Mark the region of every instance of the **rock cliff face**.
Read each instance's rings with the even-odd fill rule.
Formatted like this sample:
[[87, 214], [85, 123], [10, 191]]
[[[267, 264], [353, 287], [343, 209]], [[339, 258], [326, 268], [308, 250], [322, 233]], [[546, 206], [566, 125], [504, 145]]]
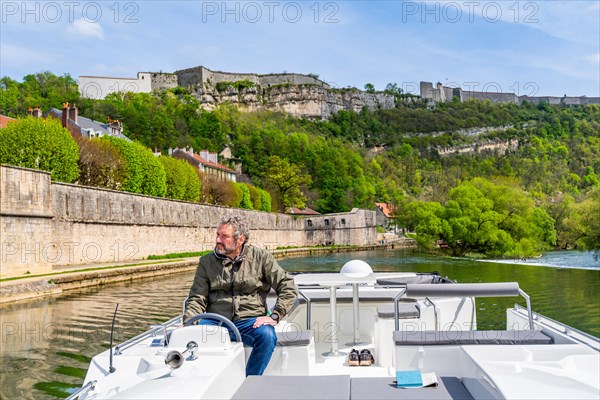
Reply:
[[395, 108], [395, 97], [379, 93], [368, 93], [353, 89], [333, 89], [315, 85], [291, 84], [286, 84], [263, 87], [257, 85], [250, 88], [235, 89], [232, 85], [225, 90], [218, 91], [215, 86], [204, 84], [191, 86], [191, 92], [200, 102], [203, 109], [211, 110], [224, 103], [229, 103], [235, 105], [244, 111], [268, 110], [285, 112], [297, 117], [305, 117], [311, 119], [326, 119], [341, 110], [345, 110], [358, 112], [364, 107], [372, 111], [378, 108], [386, 109]]
[[518, 139], [510, 139], [505, 141], [489, 141], [460, 146], [444, 147], [437, 147], [438, 154], [442, 157], [459, 154], [482, 153], [486, 152], [491, 153], [495, 152], [499, 154], [506, 154], [507, 152], [514, 151], [518, 148], [519, 144]]

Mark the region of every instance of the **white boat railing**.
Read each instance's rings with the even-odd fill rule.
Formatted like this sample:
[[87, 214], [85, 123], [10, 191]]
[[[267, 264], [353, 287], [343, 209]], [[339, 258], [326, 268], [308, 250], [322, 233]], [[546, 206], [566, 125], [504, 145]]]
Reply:
[[66, 400], [71, 400], [78, 399], [82, 394], [86, 393], [90, 390], [94, 389], [97, 382], [98, 381], [94, 380], [88, 382], [83, 386], [80, 388], [75, 392], [65, 399]]
[[156, 327], [139, 335], [129, 339], [122, 343], [116, 346], [114, 350], [114, 355], [120, 355], [122, 351], [137, 344], [137, 343], [150, 337], [154, 337], [159, 332], [164, 331], [168, 327], [173, 325], [181, 321], [181, 316], [177, 316], [173, 318], [162, 324], [153, 326]]
[[298, 289], [298, 294], [303, 297], [307, 304], [306, 311], [306, 316], [307, 314], [306, 321], [306, 329], [310, 331], [311, 325], [311, 314], [312, 306], [310, 297], [301, 291], [303, 290]]
[[[306, 311], [307, 315], [306, 322], [306, 329], [310, 331], [312, 322], [311, 318], [312, 300], [313, 300], [310, 295], [304, 292], [309, 290], [330, 291], [330, 288], [326, 286], [316, 285], [303, 285], [296, 290], [300, 296], [306, 301]], [[401, 289], [400, 294], [404, 293], [405, 285], [400, 284], [394, 285], [379, 285], [377, 284], [369, 287], [380, 289]], [[397, 305], [396, 298], [392, 298], [389, 296], [385, 301], [393, 301], [397, 309]], [[348, 289], [352, 286], [350, 282], [344, 288]]]
[[[600, 338], [594, 336], [588, 333], [579, 330], [573, 327], [536, 312], [533, 312], [532, 318], [539, 326], [552, 329], [561, 333], [579, 343], [585, 344], [595, 350], [600, 351]], [[514, 312], [521, 315], [527, 312], [525, 308], [518, 304], [514, 304]]]
[[406, 284], [406, 290], [398, 294], [394, 300], [395, 312], [395, 330], [399, 331], [399, 308], [398, 304], [401, 297], [423, 297], [431, 301], [428, 297], [504, 297], [521, 295], [526, 299], [529, 323], [530, 329], [533, 329], [533, 316], [531, 306], [530, 296], [520, 289], [518, 282], [498, 282], [496, 283], [468, 283], [462, 284], [458, 283], [446, 284]]

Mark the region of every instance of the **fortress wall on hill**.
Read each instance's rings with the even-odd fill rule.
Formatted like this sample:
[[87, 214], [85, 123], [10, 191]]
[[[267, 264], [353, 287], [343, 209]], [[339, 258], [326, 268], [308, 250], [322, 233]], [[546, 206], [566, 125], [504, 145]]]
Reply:
[[85, 98], [96, 99], [103, 99], [108, 95], [112, 93], [119, 92], [150, 93], [152, 89], [152, 73], [141, 72], [137, 74], [137, 78], [121, 78], [109, 77], [87, 76], [80, 76], [78, 80], [78, 86], [81, 96]]

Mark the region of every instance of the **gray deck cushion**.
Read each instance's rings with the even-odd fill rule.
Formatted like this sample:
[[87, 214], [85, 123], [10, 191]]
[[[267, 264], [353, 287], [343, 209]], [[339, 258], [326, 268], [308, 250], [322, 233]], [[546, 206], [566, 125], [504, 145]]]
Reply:
[[[399, 319], [418, 319], [420, 316], [420, 310], [418, 304], [415, 302], [398, 302], [399, 310]], [[395, 316], [394, 304], [386, 304], [377, 307], [378, 318], [393, 319]]]
[[490, 297], [513, 296], [519, 296], [519, 286], [517, 282], [499, 282], [497, 283], [478, 283], [456, 284], [407, 284], [405, 296], [409, 297]]
[[418, 274], [417, 276], [413, 276], [390, 278], [380, 278], [376, 279], [377, 284], [381, 286], [393, 285], [394, 286], [398, 285], [415, 284], [426, 284], [424, 283], [432, 284], [440, 282], [443, 282], [443, 278], [437, 275], [423, 274], [422, 275]]
[[232, 399], [236, 399], [240, 400], [244, 399], [253, 400], [263, 399], [292, 400], [328, 399], [337, 400], [350, 400], [350, 375], [316, 376], [264, 376], [248, 376], [233, 396]]
[[277, 346], [302, 346], [309, 345], [313, 334], [311, 330], [304, 330], [302, 331], [296, 331], [276, 332], [277, 340]]
[[552, 344], [553, 340], [549, 337], [540, 331], [532, 330], [490, 330], [486, 331], [394, 331], [394, 341], [396, 345], [464, 345], [487, 344], [505, 345], [526, 344]]
[[369, 400], [376, 399], [381, 400], [404, 399], [443, 400], [472, 400], [473, 398], [457, 377], [438, 377], [438, 386], [433, 388], [427, 388], [407, 389], [397, 388], [393, 377], [388, 378], [352, 378], [350, 384], [350, 395], [352, 400]]

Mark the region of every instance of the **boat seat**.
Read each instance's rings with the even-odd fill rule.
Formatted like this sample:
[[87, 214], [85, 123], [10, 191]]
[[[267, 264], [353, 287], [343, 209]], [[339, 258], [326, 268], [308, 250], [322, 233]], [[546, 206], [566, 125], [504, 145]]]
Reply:
[[401, 399], [446, 400], [471, 400], [474, 399], [464, 386], [459, 378], [455, 377], [438, 377], [438, 384], [436, 387], [403, 389], [396, 387], [395, 379], [391, 377], [385, 378], [352, 378], [350, 382], [350, 394], [352, 400], [370, 400], [374, 399], [383, 400]]
[[306, 400], [315, 399], [350, 400], [350, 375], [314, 376], [275, 376], [263, 375], [261, 376], [248, 376], [233, 396], [232, 399], [241, 400], [245, 399], [250, 400]]
[[300, 331], [294, 331], [276, 332], [277, 340], [277, 346], [304, 346], [309, 345], [313, 336], [313, 332], [310, 330], [304, 330]]
[[[417, 302], [398, 302], [399, 312], [399, 319], [418, 319], [420, 316], [420, 308]], [[394, 304], [385, 304], [377, 307], [377, 313], [379, 318], [388, 319], [394, 319], [395, 315]]]
[[[265, 374], [273, 376], [278, 375], [293, 376], [308, 375], [311, 362], [314, 358], [314, 349], [313, 332], [309, 330], [296, 331], [288, 330], [283, 331], [276, 331], [277, 342]], [[251, 348], [245, 346], [246, 356], [249, 357]]]
[[552, 344], [553, 339], [541, 332], [536, 330], [488, 330], [486, 331], [395, 331], [393, 336], [396, 346], [412, 346], [417, 345], [421, 346], [434, 345], [472, 345], [483, 344], [506, 345]]

